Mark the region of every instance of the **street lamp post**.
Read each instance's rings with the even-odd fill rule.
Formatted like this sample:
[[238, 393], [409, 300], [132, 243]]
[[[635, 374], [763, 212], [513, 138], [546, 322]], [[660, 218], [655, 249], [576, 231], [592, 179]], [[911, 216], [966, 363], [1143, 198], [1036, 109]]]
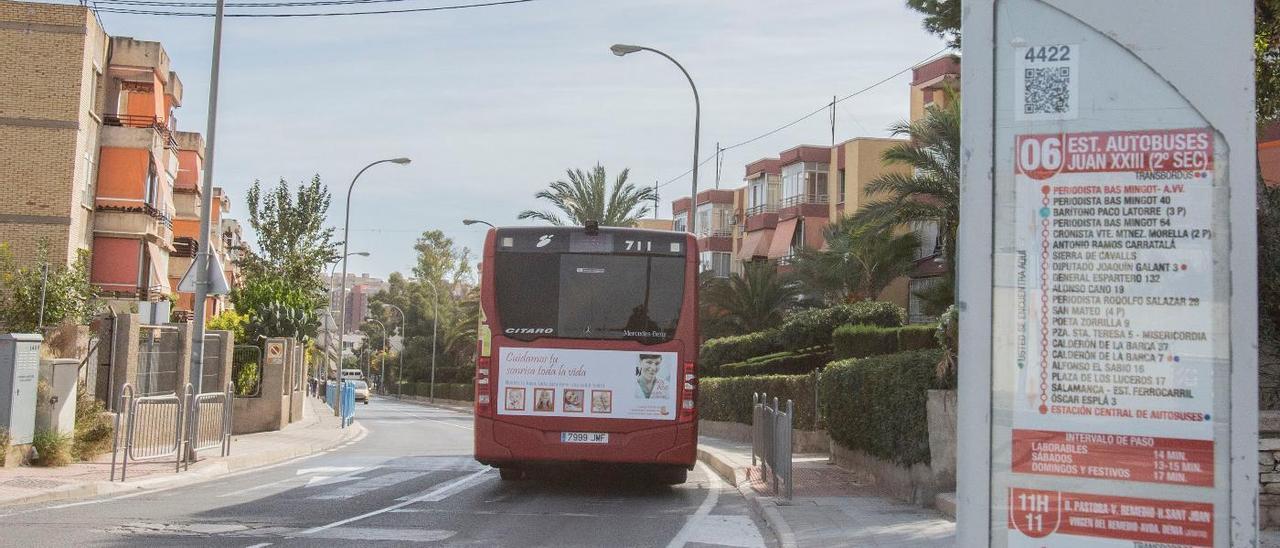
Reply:
[[475, 224], [483, 224], [488, 226], [492, 228], [497, 228], [492, 224], [483, 220], [469, 219], [464, 219], [462, 224], [469, 226]]
[[403, 354], [406, 347], [406, 317], [404, 311], [397, 306], [392, 304], [385, 305], [395, 310], [400, 314], [401, 320], [401, 327], [400, 331], [401, 341], [401, 348], [398, 353], [398, 358], [399, 364], [397, 370], [396, 380], [397, 394], [397, 399], [401, 399], [402, 395]]
[[700, 100], [696, 86], [690, 75], [680, 63], [667, 54], [659, 50], [642, 46], [622, 44], [614, 44], [610, 49], [617, 56], [623, 56], [640, 51], [649, 51], [664, 57], [677, 66], [686, 77], [692, 89], [695, 102], [695, 121], [693, 151], [692, 187], [688, 232], [696, 234], [696, 216], [695, 212], [697, 203], [699, 151], [700, 129]]
[[[343, 247], [343, 270], [340, 288], [340, 294], [345, 296], [347, 271], [347, 260], [349, 256], [349, 229], [351, 194], [355, 184], [361, 175], [367, 170], [375, 165], [388, 162], [403, 165], [410, 163], [410, 158], [401, 157], [392, 159], [386, 159], [373, 162], [367, 165], [358, 172], [350, 183], [346, 199]], [[340, 342], [345, 330], [345, 297], [340, 302], [339, 332]], [[338, 409], [334, 410], [340, 417], [341, 409], [341, 399], [339, 398]], [[340, 374], [339, 375], [339, 391], [343, 388]], [[340, 344], [339, 362], [341, 363], [341, 342]]]
[[432, 346], [429, 397], [429, 402], [434, 403], [434, 390], [437, 336], [437, 331], [439, 319], [438, 309], [439, 299], [437, 286], [433, 281], [423, 279], [433, 290], [433, 310], [432, 333]]
[[[385, 324], [381, 321], [371, 317], [365, 319], [367, 320], [376, 323], [381, 327], [383, 336], [382, 337], [383, 357], [382, 366], [382, 372], [380, 376], [381, 382], [379, 383], [385, 387], [385, 361], [387, 349], [387, 336], [388, 332]], [[366, 371], [366, 378], [371, 377], [371, 369], [372, 355], [369, 360], [369, 364]]]

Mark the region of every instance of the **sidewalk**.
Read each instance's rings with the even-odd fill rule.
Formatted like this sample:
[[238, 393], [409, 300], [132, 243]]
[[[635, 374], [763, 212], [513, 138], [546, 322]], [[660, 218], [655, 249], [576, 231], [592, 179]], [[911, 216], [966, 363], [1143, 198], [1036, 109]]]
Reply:
[[[305, 399], [303, 419], [279, 431], [232, 436], [231, 455], [219, 458], [217, 450], [210, 450], [187, 471], [175, 473], [173, 459], [163, 462], [129, 463], [127, 482], [109, 482], [112, 455], [109, 451], [91, 462], [78, 463], [58, 468], [28, 467], [0, 468], [0, 507], [163, 488], [195, 483], [238, 471], [264, 466], [320, 452], [363, 437], [364, 429], [358, 422], [345, 429], [338, 428], [339, 421], [325, 404], [316, 398], [309, 397]], [[117, 465], [116, 478], [121, 475]]]
[[751, 445], [702, 435], [699, 440], [699, 458], [737, 488], [764, 517], [784, 547], [833, 547], [837, 546], [882, 547], [909, 547], [928, 546], [935, 548], [955, 546], [955, 524], [936, 511], [909, 504], [884, 496], [873, 487], [862, 483], [849, 471], [827, 464], [826, 455], [795, 455], [792, 466], [795, 480], [792, 504], [779, 504], [758, 469], [751, 469]]

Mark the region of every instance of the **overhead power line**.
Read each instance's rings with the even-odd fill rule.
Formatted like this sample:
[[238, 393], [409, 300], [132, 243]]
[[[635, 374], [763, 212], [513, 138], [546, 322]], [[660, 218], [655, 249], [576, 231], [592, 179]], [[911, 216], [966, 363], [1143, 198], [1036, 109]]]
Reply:
[[[428, 12], [500, 6], [532, 2], [536, 0], [501, 0], [479, 3], [413, 8], [375, 10], [348, 12], [256, 13], [225, 13], [223, 17], [248, 18], [283, 18], [351, 16], [406, 13]], [[188, 17], [213, 17], [215, 13], [207, 12], [159, 11], [160, 10], [125, 8], [121, 7], [98, 7], [99, 3], [106, 3], [112, 0], [105, 0], [93, 3], [95, 12], [138, 15]], [[279, 2], [289, 6], [244, 6], [247, 7], [287, 7], [337, 5], [347, 5], [373, 3], [373, 0], [319, 0], [315, 2]], [[180, 5], [163, 5], [159, 2], [145, 5], [149, 7], [195, 7]], [[240, 6], [230, 3], [227, 7], [234, 9]], [[171, 2], [170, 4], [200, 4], [192, 3]], [[214, 4], [205, 4], [198, 7], [212, 7]], [[399, 0], [380, 0], [384, 1], [401, 1]], [[256, 4], [271, 4], [266, 2]], [[128, 0], [114, 0], [118, 2]]]
[[[920, 61], [909, 66], [870, 85], [827, 103], [808, 113], [796, 119], [771, 130], [732, 145], [718, 149], [720, 154], [744, 146], [770, 136], [794, 126], [810, 118], [831, 108], [835, 105], [872, 90], [933, 59], [950, 49], [949, 47], [944, 47]], [[693, 172], [691, 168], [656, 187], [661, 188], [679, 180]], [[718, 156], [714, 154], [698, 162], [700, 167], [714, 159]]]

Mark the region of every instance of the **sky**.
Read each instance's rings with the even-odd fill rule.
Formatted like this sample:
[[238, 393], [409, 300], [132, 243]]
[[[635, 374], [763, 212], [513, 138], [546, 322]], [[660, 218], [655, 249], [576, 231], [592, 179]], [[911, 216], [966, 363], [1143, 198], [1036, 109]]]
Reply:
[[[462, 226], [463, 218], [483, 219], [497, 225], [528, 224], [515, 218], [521, 210], [546, 208], [533, 195], [572, 169], [603, 165], [611, 177], [629, 167], [631, 182], [648, 186], [676, 178], [691, 167], [694, 110], [691, 89], [677, 68], [659, 56], [642, 51], [619, 59], [608, 51], [613, 43], [641, 44], [665, 51], [685, 65], [698, 86], [702, 106], [701, 147], [703, 159], [713, 155], [717, 141], [725, 146], [758, 136], [931, 57], [944, 43], [921, 29], [919, 16], [899, 0], [539, 0], [528, 3], [461, 10], [352, 17], [227, 19], [224, 27], [213, 180], [233, 198], [230, 215], [248, 225], [244, 194], [255, 179], [272, 185], [282, 178], [296, 184], [319, 174], [334, 196], [328, 217], [340, 237], [347, 191], [353, 175], [372, 160], [408, 156], [411, 165], [377, 165], [360, 177], [351, 198], [351, 251], [369, 251], [370, 257], [351, 257], [349, 271], [384, 277], [396, 270], [407, 274], [415, 260], [413, 243], [422, 230], [438, 229], [478, 255], [487, 226]], [[213, 19], [101, 13], [108, 34], [162, 42], [184, 86], [183, 105], [174, 113], [181, 131], [206, 131]], [[888, 135], [887, 126], [908, 116], [909, 72], [837, 105], [835, 139]], [[826, 111], [780, 132], [723, 154], [720, 188], [740, 187], [746, 164], [801, 144], [831, 144], [830, 117]], [[688, 175], [660, 188], [660, 217], [670, 218], [670, 201], [690, 193]], [[462, 0], [410, 0], [372, 5], [383, 9], [469, 3]], [[716, 186], [714, 161], [700, 169], [700, 190]]]

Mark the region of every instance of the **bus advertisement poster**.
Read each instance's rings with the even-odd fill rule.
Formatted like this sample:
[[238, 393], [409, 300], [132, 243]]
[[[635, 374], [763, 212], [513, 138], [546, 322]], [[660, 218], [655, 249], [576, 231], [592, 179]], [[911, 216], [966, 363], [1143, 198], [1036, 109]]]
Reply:
[[509, 348], [500, 349], [497, 382], [500, 401], [496, 411], [502, 415], [663, 420], [675, 420], [677, 411], [676, 374], [678, 361], [676, 352], [590, 350], [543, 348]]

